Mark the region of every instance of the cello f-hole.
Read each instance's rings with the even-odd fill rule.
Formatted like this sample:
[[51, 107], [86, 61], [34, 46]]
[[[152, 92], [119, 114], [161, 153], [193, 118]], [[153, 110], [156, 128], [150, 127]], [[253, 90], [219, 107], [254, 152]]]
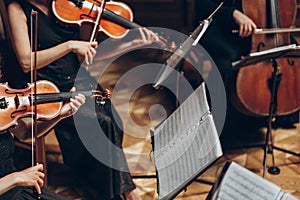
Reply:
[[292, 59], [288, 58], [287, 59], [288, 64], [292, 67], [294, 67], [295, 63]]
[[265, 47], [265, 44], [262, 42], [260, 42], [257, 46], [257, 52], [259, 52], [261, 48]]

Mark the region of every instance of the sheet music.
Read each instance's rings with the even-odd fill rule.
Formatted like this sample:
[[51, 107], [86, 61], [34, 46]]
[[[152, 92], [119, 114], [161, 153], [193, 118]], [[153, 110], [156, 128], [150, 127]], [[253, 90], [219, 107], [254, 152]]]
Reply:
[[224, 177], [221, 184], [218, 195], [218, 200], [239, 200], [243, 199], [252, 200], [280, 200], [283, 194], [280, 187], [259, 176], [248, 170], [233, 162], [231, 164]]
[[297, 200], [299, 199], [294, 196], [288, 193], [284, 193], [282, 198], [279, 200]]
[[258, 52], [248, 54], [251, 56], [251, 57], [265, 55], [265, 54], [269, 54], [285, 51], [287, 51], [285, 50], [289, 51], [294, 49], [297, 48], [296, 44], [290, 44], [292, 45], [288, 45], [274, 48]]
[[158, 127], [154, 131], [154, 155], [158, 178], [159, 199], [168, 199], [179, 191], [183, 189], [182, 187], [192, 180], [215, 160], [222, 155], [222, 152], [219, 139], [215, 125], [207, 103], [204, 82], [184, 103], [167, 119]]
[[[297, 55], [300, 48], [300, 47], [295, 45], [296, 44], [290, 44], [292, 45], [288, 45], [274, 48], [249, 54], [249, 55], [242, 59], [234, 62], [232, 63], [233, 69], [237, 69], [241, 67], [250, 65], [265, 61], [267, 61], [271, 59], [274, 59], [282, 57], [292, 57]], [[299, 56], [300, 55], [296, 56], [299, 57]]]

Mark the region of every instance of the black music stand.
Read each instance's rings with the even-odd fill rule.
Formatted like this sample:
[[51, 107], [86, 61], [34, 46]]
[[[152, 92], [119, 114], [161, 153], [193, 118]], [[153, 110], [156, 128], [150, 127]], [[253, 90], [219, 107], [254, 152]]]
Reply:
[[[183, 59], [187, 54], [189, 52], [192, 50], [192, 47], [195, 47], [198, 43], [210, 25], [212, 21], [214, 16], [224, 3], [224, 1], [222, 1], [211, 14], [207, 18], [200, 22], [198, 26], [196, 28], [190, 35], [182, 44], [173, 54], [173, 55], [168, 58], [165, 65], [169, 66], [174, 69], [178, 70], [181, 74], [183, 73], [182, 68], [182, 63]], [[163, 84], [171, 73], [171, 69], [165, 67], [161, 69], [156, 77], [152, 86], [156, 89], [160, 89]]]
[[[207, 184], [212, 184], [206, 181], [199, 181], [197, 178], [215, 163], [223, 154], [219, 137], [212, 114], [209, 109], [209, 108], [206, 96], [205, 83], [202, 83], [171, 115], [154, 129], [151, 133], [152, 145], [157, 177], [157, 188], [160, 200], [174, 199], [180, 192], [184, 190], [194, 181], [201, 182]], [[199, 106], [192, 107], [192, 105], [197, 105]]]
[[251, 54], [247, 56], [243, 59], [239, 61], [233, 63], [233, 69], [238, 69], [244, 67], [248, 65], [254, 64], [268, 60], [271, 60], [273, 69], [271, 80], [272, 87], [271, 90], [271, 98], [269, 106], [269, 110], [267, 122], [267, 130], [264, 147], [263, 170], [263, 177], [265, 177], [266, 171], [267, 166], [266, 165], [267, 153], [272, 154], [272, 166], [267, 170], [271, 174], [276, 175], [280, 173], [280, 169], [275, 165], [274, 149], [290, 154], [300, 157], [300, 154], [278, 147], [274, 146], [273, 142], [272, 133], [272, 120], [276, 117], [277, 101], [278, 88], [279, 86], [282, 74], [279, 69], [276, 58], [289, 57], [296, 57], [300, 52], [300, 46], [293, 45], [289, 45], [272, 49]]

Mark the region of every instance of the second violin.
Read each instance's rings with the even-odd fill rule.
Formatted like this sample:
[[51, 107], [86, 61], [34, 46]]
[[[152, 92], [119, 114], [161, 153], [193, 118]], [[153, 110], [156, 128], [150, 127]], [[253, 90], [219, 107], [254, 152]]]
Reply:
[[[9, 87], [7, 83], [6, 84], [0, 83], [0, 117], [1, 115], [0, 124], [0, 131], [8, 128], [16, 124], [18, 119], [24, 117], [29, 116], [33, 114], [33, 108], [35, 97], [33, 93], [34, 85], [30, 84], [24, 89], [13, 89]], [[104, 99], [109, 98], [110, 94], [110, 90], [106, 90], [102, 92], [97, 90], [88, 91], [68, 92], [59, 92], [58, 88], [51, 82], [44, 80], [40, 81], [37, 81], [36, 87], [37, 87], [36, 103], [37, 105], [37, 118], [42, 119], [51, 119], [57, 116], [62, 106], [62, 102], [68, 100], [72, 97], [79, 93], [80, 93], [86, 96], [96, 97], [100, 102]]]

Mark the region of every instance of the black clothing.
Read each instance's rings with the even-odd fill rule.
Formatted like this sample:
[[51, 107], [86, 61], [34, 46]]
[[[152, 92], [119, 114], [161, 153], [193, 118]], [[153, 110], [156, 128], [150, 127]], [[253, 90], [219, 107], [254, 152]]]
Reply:
[[[30, 19], [32, 10], [38, 11], [38, 50], [43, 50], [57, 45], [70, 40], [74, 40], [79, 38], [79, 31], [77, 27], [70, 26], [66, 27], [61, 24], [52, 16], [47, 16], [37, 8], [26, 1], [18, 1], [22, 7], [24, 11], [27, 18], [28, 35], [30, 35], [31, 20]], [[61, 91], [69, 91], [72, 86], [78, 70], [80, 66], [77, 56], [75, 53], [70, 53], [65, 56], [51, 63], [45, 67], [41, 69], [37, 70], [37, 80], [48, 80], [56, 84]], [[18, 68], [14, 69], [20, 73], [17, 81], [15, 73], [4, 72], [6, 77], [9, 81], [9, 84], [14, 88], [18, 88], [23, 87], [30, 82], [30, 73], [24, 74], [18, 64], [15, 66], [7, 66], [9, 67]], [[10, 70], [12, 71], [12, 69], [4, 69], [5, 71]]]
[[[15, 167], [13, 159], [14, 149], [14, 140], [12, 136], [9, 132], [5, 132], [0, 134], [0, 145], [1, 149], [0, 154], [0, 178], [16, 171], [16, 167]], [[1, 195], [0, 196], [0, 200], [36, 200], [36, 197], [34, 192], [33, 187], [20, 187], [20, 186], [12, 189]], [[41, 199], [44, 200], [66, 200], [68, 199], [64, 197], [56, 194], [45, 188], [42, 188], [42, 192]]]
[[[247, 55], [251, 49], [251, 37], [242, 38], [237, 34], [232, 34], [232, 30], [239, 29], [233, 18], [233, 11], [236, 9], [241, 10], [241, 0], [226, 0], [225, 2], [215, 15], [212, 22], [203, 36], [200, 41], [200, 44], [207, 50], [217, 67], [211, 70], [219, 70], [222, 77], [226, 92], [227, 98], [227, 106], [226, 117], [221, 139], [228, 134], [231, 135], [236, 132], [241, 132], [245, 126], [255, 128], [261, 125], [260, 119], [247, 116], [238, 111], [231, 102], [230, 98], [229, 98], [237, 71], [232, 70], [232, 62], [240, 59], [242, 55]], [[219, 0], [196, 0], [196, 10], [197, 20], [201, 21], [209, 16], [217, 7], [221, 1]], [[214, 84], [217, 79], [213, 76], [217, 72], [211, 72], [208, 77], [207, 84]], [[264, 124], [266, 120], [262, 120]]]
[[[135, 186], [130, 176], [124, 153], [112, 155], [120, 164], [125, 172], [112, 169], [103, 164], [87, 151], [79, 136], [72, 117], [62, 120], [62, 121], [54, 127], [60, 146], [63, 155], [64, 163], [70, 166], [78, 172], [85, 184], [93, 186], [96, 191], [109, 198], [113, 198], [126, 192], [133, 190]], [[48, 80], [56, 84], [61, 91], [69, 91], [74, 84], [75, 80], [80, 84], [76, 86], [77, 91], [81, 90], [102, 89], [87, 72], [82, 76], [76, 77], [79, 71], [84, 71], [77, 59], [77, 54], [70, 53], [37, 71], [37, 80]], [[83, 122], [81, 126], [86, 126], [84, 135], [90, 135], [97, 134], [96, 129], [92, 128], [93, 124], [89, 124], [97, 114], [98, 121], [105, 133], [106, 137], [116, 146], [122, 150], [122, 140], [123, 136], [122, 127], [118, 127], [121, 123], [118, 115], [108, 99], [104, 106], [101, 104], [95, 104], [94, 100], [87, 98], [86, 102], [75, 116]], [[38, 50], [46, 49], [54, 46], [69, 40], [79, 40], [79, 30], [77, 27], [65, 26], [55, 20], [54, 16], [48, 16], [44, 14], [38, 9], [26, 1], [18, 1], [22, 7], [26, 15], [28, 23], [30, 23], [30, 15], [32, 9], [37, 10], [39, 14], [38, 29]], [[18, 88], [23, 86], [30, 81], [29, 74], [21, 73], [24, 78], [18, 78], [17, 81], [15, 76], [9, 76], [9, 74], [15, 74], [14, 70], [9, 69], [4, 72], [7, 80], [13, 88]], [[94, 148], [101, 148], [101, 140], [98, 145]], [[106, 149], [105, 152], [110, 152], [110, 149]], [[121, 157], [117, 160], [114, 156]], [[114, 116], [110, 115], [113, 110]]]
[[[12, 189], [0, 196], [0, 200], [36, 200], [37, 198], [32, 187], [16, 187]], [[40, 195], [41, 200], [67, 200], [67, 198], [58, 195], [45, 188], [42, 188], [42, 192], [41, 197]]]
[[[225, 85], [226, 89], [230, 89], [227, 87], [231, 84], [233, 73], [232, 66], [232, 62], [239, 60], [242, 55], [246, 55], [249, 53], [251, 46], [251, 37], [242, 38], [237, 34], [232, 34], [232, 29], [239, 29], [233, 19], [233, 11], [236, 9], [241, 10], [241, 0], [227, 0], [223, 5], [216, 13], [211, 24], [208, 28], [206, 32], [201, 39], [200, 43], [207, 51], [210, 55], [220, 71]], [[221, 1], [205, 0], [196, 0], [195, 4], [196, 12], [196, 17], [197, 23], [202, 20], [208, 17], [217, 7]], [[211, 81], [215, 80], [212, 76]]]
[[8, 133], [10, 132], [0, 133], [0, 145], [1, 149], [0, 154], [0, 177], [2, 177], [6, 175], [15, 171], [16, 171], [16, 167], [14, 165], [13, 155], [14, 149], [14, 141], [11, 135], [11, 134]]

